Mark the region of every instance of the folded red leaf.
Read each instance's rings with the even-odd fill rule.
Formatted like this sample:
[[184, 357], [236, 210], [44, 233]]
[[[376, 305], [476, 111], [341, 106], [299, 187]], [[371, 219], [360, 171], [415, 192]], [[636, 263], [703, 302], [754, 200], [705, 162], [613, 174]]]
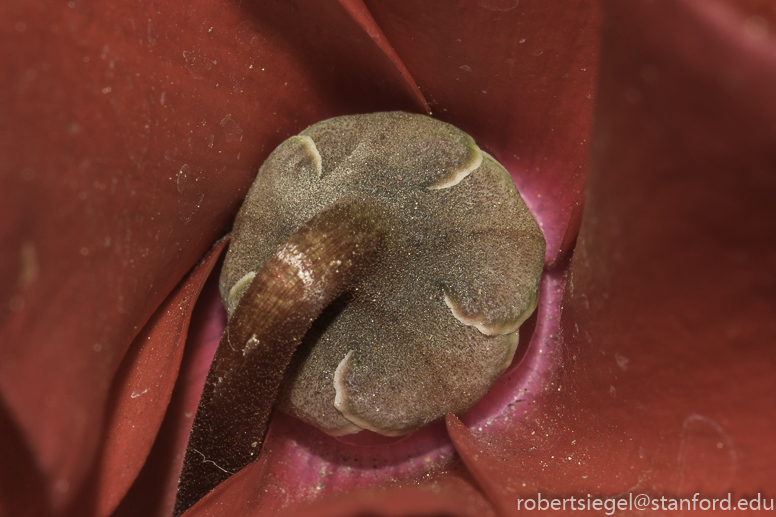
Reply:
[[516, 496], [513, 490], [510, 494], [510, 481], [509, 474], [499, 462], [482, 449], [476, 438], [454, 414], [448, 413], [446, 420], [447, 429], [457, 451], [483, 491], [495, 507], [499, 516], [505, 517], [517, 515]]
[[105, 436], [97, 462], [90, 474], [76, 506], [70, 513], [82, 517], [92, 514], [101, 517], [110, 515], [131, 486], [150, 452], [170, 400], [177, 378], [195, 302], [228, 241], [223, 239], [214, 246], [197, 266], [168, 297], [157, 310], [132, 344], [117, 373], [109, 400]]

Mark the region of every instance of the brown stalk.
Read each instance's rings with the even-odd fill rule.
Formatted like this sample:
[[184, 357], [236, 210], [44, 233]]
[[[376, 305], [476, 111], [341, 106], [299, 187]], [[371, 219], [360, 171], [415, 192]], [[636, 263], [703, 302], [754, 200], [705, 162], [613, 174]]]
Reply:
[[301, 227], [276, 251], [259, 271], [237, 306], [223, 334], [207, 377], [195, 417], [186, 451], [173, 514], [177, 517], [230, 476], [259, 458], [271, 411], [276, 403], [280, 387], [293, 354], [308, 329], [324, 308], [370, 270], [377, 260], [387, 234], [386, 218], [381, 210], [372, 205], [359, 202], [343, 202], [323, 211]]

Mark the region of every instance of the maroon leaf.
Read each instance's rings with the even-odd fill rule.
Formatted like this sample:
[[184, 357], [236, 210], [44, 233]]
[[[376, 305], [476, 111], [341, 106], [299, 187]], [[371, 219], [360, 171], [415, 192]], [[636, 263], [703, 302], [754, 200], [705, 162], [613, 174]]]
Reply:
[[[570, 270], [570, 288], [564, 303], [563, 324], [569, 359], [562, 391], [546, 402], [548, 418], [554, 408], [562, 408], [565, 423], [555, 457], [572, 457], [579, 474], [554, 488], [576, 492], [596, 487], [596, 491], [614, 493], [637, 485], [644, 493], [714, 496], [772, 494], [776, 486], [776, 417], [773, 337], [776, 327], [776, 239], [776, 96], [776, 41], [770, 28], [776, 26], [774, 4], [654, 0], [650, 2], [608, 2], [593, 152], [582, 231]], [[598, 458], [587, 449], [607, 446], [607, 453]]]
[[2, 218], [0, 233], [4, 258], [1, 264], [0, 386], [10, 414], [40, 466], [45, 485], [33, 493], [49, 493], [54, 506], [62, 509], [77, 491], [98, 449], [110, 383], [132, 340], [170, 291], [225, 229], [257, 166], [279, 141], [317, 120], [346, 112], [386, 109], [422, 109], [404, 77], [339, 4], [319, 2], [250, 4], [223, 1], [161, 6], [147, 0], [139, 3], [79, 2], [56, 4], [14, 1], [2, 3], [0, 115]]

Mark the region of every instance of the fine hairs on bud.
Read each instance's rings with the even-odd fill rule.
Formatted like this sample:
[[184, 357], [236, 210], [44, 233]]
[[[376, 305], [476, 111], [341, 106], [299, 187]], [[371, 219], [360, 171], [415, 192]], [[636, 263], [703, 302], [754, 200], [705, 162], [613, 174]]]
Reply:
[[327, 309], [305, 337], [282, 388], [279, 409], [336, 436], [367, 429], [389, 436], [404, 434], [443, 417], [448, 410], [460, 414], [480, 399], [512, 360], [518, 341], [517, 328], [535, 310], [545, 248], [543, 236], [505, 169], [477, 146], [470, 136], [452, 126], [429, 117], [399, 112], [337, 117], [312, 126], [278, 146], [262, 167], [235, 222], [232, 242], [221, 277], [221, 293], [226, 307], [233, 307], [240, 298], [240, 281], [257, 269], [299, 226], [322, 210], [347, 198], [370, 200], [387, 210], [389, 226], [384, 254], [373, 271], [358, 280], [358, 286]]

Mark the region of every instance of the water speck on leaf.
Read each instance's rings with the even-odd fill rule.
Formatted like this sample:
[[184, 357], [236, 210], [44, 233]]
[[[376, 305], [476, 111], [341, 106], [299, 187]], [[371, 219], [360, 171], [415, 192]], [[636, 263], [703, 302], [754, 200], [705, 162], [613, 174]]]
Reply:
[[227, 114], [220, 122], [225, 134], [226, 140], [228, 142], [238, 142], [242, 141], [243, 137], [243, 132], [239, 125], [232, 118], [231, 114]]

